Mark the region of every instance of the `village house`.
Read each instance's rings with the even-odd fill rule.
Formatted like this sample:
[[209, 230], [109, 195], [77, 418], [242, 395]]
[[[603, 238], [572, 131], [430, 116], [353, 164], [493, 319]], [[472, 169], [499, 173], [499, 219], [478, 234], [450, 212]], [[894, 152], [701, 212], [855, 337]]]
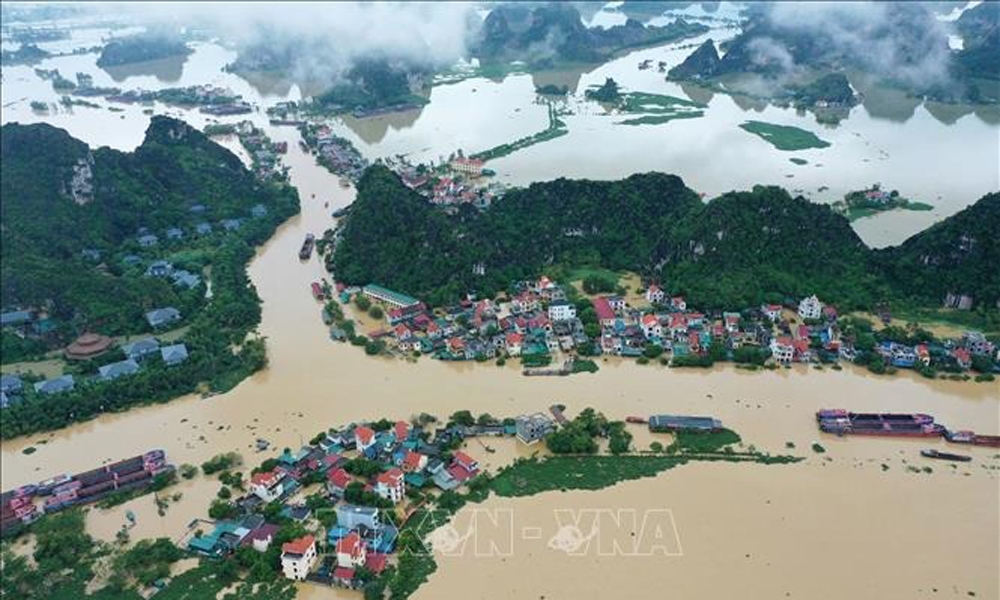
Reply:
[[549, 306], [548, 314], [551, 321], [563, 321], [576, 318], [576, 307], [567, 301], [563, 300], [553, 301]]
[[790, 337], [786, 336], [779, 336], [772, 339], [770, 344], [770, 348], [772, 355], [778, 363], [785, 364], [791, 363], [794, 358], [795, 352], [795, 348]]
[[284, 491], [283, 479], [285, 475], [280, 471], [273, 471], [271, 472], [263, 472], [252, 475], [248, 489], [249, 493], [256, 496], [266, 503], [271, 502], [281, 497]]
[[402, 471], [406, 473], [419, 473], [425, 469], [428, 461], [428, 457], [422, 453], [411, 450], [407, 450], [404, 455], [401, 464]]
[[181, 319], [181, 315], [180, 311], [173, 307], [166, 307], [152, 310], [146, 313], [145, 317], [150, 326], [156, 329], [162, 328], [175, 322]]
[[98, 368], [99, 378], [104, 381], [110, 381], [122, 376], [134, 374], [139, 371], [139, 365], [134, 359], [125, 359], [127, 360], [111, 363]]
[[803, 319], [820, 319], [822, 313], [823, 305], [815, 295], [801, 299], [798, 308], [798, 315]]
[[652, 304], [662, 304], [666, 296], [665, 292], [656, 284], [650, 284], [645, 293], [645, 299]]
[[336, 545], [336, 551], [337, 563], [339, 567], [348, 568], [354, 568], [362, 566], [365, 564], [367, 549], [358, 532], [352, 531], [339, 540]]
[[615, 324], [616, 317], [615, 313], [606, 297], [597, 297], [591, 300], [599, 323], [603, 327], [611, 327]]
[[662, 327], [656, 315], [651, 313], [647, 313], [642, 318], [641, 324], [644, 336], [648, 339], [657, 339], [661, 337], [663, 332]]
[[327, 473], [327, 489], [328, 493], [337, 498], [343, 497], [345, 491], [351, 480], [350, 475], [342, 468], [331, 469]]
[[281, 557], [282, 569], [286, 578], [293, 580], [304, 580], [310, 571], [317, 558], [315, 539], [313, 535], [309, 534], [283, 544]]
[[515, 357], [520, 356], [522, 351], [523, 335], [516, 333], [508, 333], [505, 337], [505, 347], [506, 351], [510, 356]]
[[157, 260], [150, 264], [145, 271], [145, 275], [148, 277], [165, 277], [170, 276], [173, 272], [173, 267], [170, 262], [163, 260]]
[[951, 350], [951, 355], [959, 367], [963, 369], [969, 369], [971, 366], [971, 353], [967, 348], [958, 347]]
[[542, 413], [534, 413], [536, 414], [518, 416], [515, 420], [516, 434], [519, 440], [526, 444], [532, 444], [542, 439], [554, 430], [554, 425], [552, 420]]
[[401, 308], [409, 307], [421, 304], [419, 300], [408, 295], [397, 292], [376, 284], [370, 284], [362, 288], [362, 294], [374, 301], [380, 302], [392, 307]]
[[990, 356], [994, 354], [994, 344], [988, 340], [981, 332], [968, 331], [963, 334], [961, 345], [970, 351], [972, 355]]
[[180, 364], [187, 360], [188, 356], [188, 351], [185, 344], [181, 343], [165, 346], [160, 349], [161, 358], [167, 366], [175, 366]]
[[337, 518], [337, 525], [347, 530], [351, 530], [362, 527], [374, 530], [380, 528], [379, 512], [377, 508], [371, 507], [359, 506], [348, 504], [340, 504], [335, 507]]
[[34, 388], [37, 393], [49, 395], [70, 391], [74, 389], [75, 382], [72, 375], [67, 374], [61, 376], [35, 383]]
[[122, 348], [127, 358], [137, 361], [141, 361], [148, 356], [155, 354], [160, 350], [160, 346], [159, 341], [155, 338], [147, 337], [123, 345]]
[[687, 305], [684, 296], [676, 296], [671, 299], [671, 308], [677, 311], [682, 311], [682, 312], [687, 310]]
[[457, 173], [471, 177], [479, 177], [482, 173], [484, 162], [481, 160], [459, 156], [450, 162], [449, 167]]
[[773, 322], [779, 321], [781, 317], [782, 309], [781, 305], [775, 304], [766, 304], [761, 306], [761, 313]]
[[388, 471], [380, 474], [376, 478], [375, 492], [381, 497], [389, 500], [394, 503], [400, 502], [403, 498], [405, 491], [404, 475], [403, 471], [397, 468], [393, 468]]
[[280, 529], [276, 524], [264, 523], [259, 527], [250, 531], [246, 537], [241, 541], [241, 546], [250, 546], [256, 551], [260, 553], [266, 552], [270, 546], [274, 536]]
[[355, 430], [354, 434], [356, 447], [359, 452], [364, 453], [375, 444], [375, 432], [370, 428], [360, 424]]

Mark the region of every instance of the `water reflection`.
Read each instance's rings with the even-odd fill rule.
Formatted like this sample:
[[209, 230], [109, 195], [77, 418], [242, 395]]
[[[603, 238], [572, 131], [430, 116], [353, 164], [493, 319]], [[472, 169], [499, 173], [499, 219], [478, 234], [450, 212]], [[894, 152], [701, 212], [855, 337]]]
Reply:
[[164, 83], [175, 83], [180, 80], [184, 71], [184, 66], [188, 59], [188, 55], [180, 55], [161, 59], [131, 63], [125, 65], [102, 68], [111, 76], [113, 81], [120, 83], [132, 77], [143, 76], [151, 76]]

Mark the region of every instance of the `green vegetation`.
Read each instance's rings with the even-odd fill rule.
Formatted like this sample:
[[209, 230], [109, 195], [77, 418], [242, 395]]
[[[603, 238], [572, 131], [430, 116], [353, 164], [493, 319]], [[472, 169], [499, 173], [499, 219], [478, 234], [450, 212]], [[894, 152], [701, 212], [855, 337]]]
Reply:
[[565, 85], [546, 84], [542, 86], [536, 87], [536, 93], [542, 95], [565, 96], [569, 93], [569, 87]]
[[132, 63], [162, 59], [177, 56], [184, 56], [193, 51], [183, 41], [165, 32], [152, 32], [128, 37], [113, 39], [106, 44], [97, 60], [97, 66], [104, 68], [120, 66]]
[[602, 85], [594, 88], [586, 90], [585, 95], [587, 99], [606, 104], [617, 104], [622, 100], [622, 96], [620, 92], [619, 86], [613, 78], [608, 77]]
[[242, 464], [242, 457], [237, 452], [230, 452], [219, 454], [204, 462], [201, 466], [202, 472], [206, 475], [211, 475], [219, 472], [226, 471]]
[[812, 132], [793, 126], [780, 125], [759, 121], [751, 120], [740, 125], [741, 128], [763, 139], [779, 150], [786, 151], [796, 151], [814, 148], [828, 148], [831, 144], [821, 139]]
[[661, 472], [686, 463], [688, 459], [680, 456], [557, 456], [544, 459], [520, 459], [511, 466], [503, 469], [494, 477], [492, 488], [500, 497], [528, 496], [552, 490], [573, 490], [577, 489], [594, 490], [601, 489], [622, 481], [655, 476]]
[[698, 118], [704, 115], [704, 105], [687, 100], [671, 96], [641, 92], [632, 92], [625, 95], [621, 108], [622, 112], [633, 114], [641, 114], [642, 116], [618, 122], [618, 124], [627, 125], [660, 124], [677, 119]]
[[572, 373], [596, 373], [599, 369], [598, 365], [595, 361], [587, 359], [575, 359], [572, 363]]
[[[1000, 249], [991, 234], [1000, 222], [1000, 194], [988, 194], [966, 210], [911, 238], [900, 247], [874, 251], [866, 247], [847, 220], [824, 205], [815, 204], [773, 186], [756, 186], [752, 191], [731, 192], [704, 203], [676, 177], [657, 173], [635, 175], [619, 181], [555, 180], [513, 190], [484, 210], [448, 215], [434, 207], [382, 166], [367, 169], [329, 265], [344, 283], [362, 285], [375, 281], [438, 305], [453, 303], [468, 292], [491, 298], [515, 281], [533, 279], [556, 268], [570, 274], [581, 270], [634, 271], [653, 280], [670, 281], [672, 293], [685, 294], [689, 303], [703, 310], [732, 309], [814, 294], [843, 311], [867, 309], [888, 298], [899, 309], [937, 307], [948, 292], [972, 294], [985, 312], [1000, 296], [1000, 276], [992, 266], [1000, 262]], [[484, 264], [486, 275], [473, 274], [473, 265]], [[810, 236], [801, 235], [802, 223], [810, 223]]]
[[[245, 272], [256, 246], [268, 239], [277, 225], [299, 209], [296, 192], [285, 183], [260, 183], [238, 158], [183, 122], [164, 117], [153, 117], [143, 142], [134, 153], [125, 153], [105, 147], [94, 151], [62, 130], [43, 124], [29, 125], [9, 124], [2, 127], [2, 220], [6, 227], [3, 240], [2, 285], [4, 306], [45, 307], [53, 327], [42, 339], [48, 347], [59, 347], [86, 330], [117, 336], [151, 331], [143, 313], [154, 307], [175, 306], [189, 326], [182, 340], [189, 350], [189, 360], [169, 368], [159, 361], [147, 361], [140, 373], [108, 382], [82, 382], [71, 392], [38, 399], [30, 389], [25, 401], [4, 411], [1, 434], [4, 438], [55, 428], [141, 403], [162, 402], [187, 393], [225, 391], [267, 363], [263, 340], [250, 335], [260, 319], [259, 299]], [[133, 253], [146, 263], [162, 258], [196, 273], [211, 265], [212, 299], [206, 299], [204, 283], [189, 290], [173, 285], [168, 279], [144, 276], [144, 265], [130, 266], [122, 260]], [[240, 230], [200, 237], [193, 234], [196, 221], [240, 217], [244, 219]], [[181, 227], [187, 234], [182, 241], [163, 241], [153, 248], [141, 248], [136, 240], [140, 226], [162, 235], [168, 227]], [[260, 203], [268, 209], [265, 216], [248, 218], [248, 203]], [[201, 216], [189, 211], [195, 200], [206, 208]], [[84, 250], [97, 250], [100, 260], [87, 259]]]
[[486, 161], [502, 157], [536, 144], [558, 138], [568, 133], [568, 129], [565, 124], [559, 117], [557, 110], [550, 102], [548, 108], [549, 124], [547, 128], [537, 133], [519, 139], [512, 142], [502, 144], [484, 151], [473, 154], [470, 158]]
[[[592, 63], [604, 61], [623, 49], [655, 44], [661, 44], [701, 34], [708, 30], [705, 25], [685, 22], [681, 19], [661, 27], [643, 26], [636, 22], [606, 28], [585, 26], [578, 10], [570, 4], [552, 3], [538, 5], [500, 4], [491, 10], [484, 21], [477, 39], [472, 42], [472, 52], [483, 64], [506, 63], [513, 61], [525, 61], [532, 67], [551, 67], [568, 62], [577, 63]], [[539, 52], [543, 46], [547, 51]]]
[[370, 111], [376, 111], [384, 109], [399, 109], [412, 106], [421, 106], [429, 101], [426, 98], [411, 92], [409, 77], [421, 74], [413, 67], [403, 67], [392, 64], [384, 58], [362, 58], [356, 60], [345, 76], [345, 80], [315, 98], [315, 103], [321, 111], [332, 112], [353, 111], [360, 115]]
[[852, 221], [888, 210], [899, 209], [922, 211], [932, 210], [934, 206], [924, 203], [912, 201], [901, 196], [897, 190], [884, 192], [877, 183], [868, 189], [855, 191], [847, 193], [843, 200], [832, 204], [833, 208]]
[[791, 157], [793, 158], [789, 158], [789, 161], [796, 165], [800, 166], [808, 164], [808, 160], [796, 157]]
[[723, 429], [719, 431], [707, 432], [677, 431], [674, 435], [674, 442], [668, 447], [668, 451], [679, 452], [710, 453], [721, 451], [727, 446], [741, 443], [741, 437], [733, 430]]

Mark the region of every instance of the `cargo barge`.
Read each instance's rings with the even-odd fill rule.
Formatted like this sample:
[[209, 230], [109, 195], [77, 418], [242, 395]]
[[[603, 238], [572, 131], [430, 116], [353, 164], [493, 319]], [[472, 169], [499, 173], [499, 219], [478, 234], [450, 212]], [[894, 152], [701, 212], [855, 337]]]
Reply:
[[35, 484], [31, 484], [0, 494], [0, 531], [7, 533], [29, 524], [44, 514], [58, 511], [73, 506], [94, 502], [112, 493], [140, 488], [148, 485], [159, 475], [173, 471], [175, 467], [166, 463], [165, 453], [161, 450], [152, 451], [74, 475], [62, 474]]
[[821, 431], [838, 435], [867, 435], [901, 437], [939, 437], [945, 435], [945, 429], [942, 425], [935, 423], [932, 416], [920, 413], [855, 413], [840, 409], [817, 410], [816, 417]]
[[306, 260], [310, 258], [312, 254], [315, 243], [315, 236], [311, 233], [307, 233], [299, 252], [299, 258], [302, 260]]
[[981, 435], [971, 431], [955, 431], [957, 432], [946, 431], [944, 435], [948, 441], [954, 443], [967, 444], [990, 447], [1000, 448], [1000, 436], [994, 435]]

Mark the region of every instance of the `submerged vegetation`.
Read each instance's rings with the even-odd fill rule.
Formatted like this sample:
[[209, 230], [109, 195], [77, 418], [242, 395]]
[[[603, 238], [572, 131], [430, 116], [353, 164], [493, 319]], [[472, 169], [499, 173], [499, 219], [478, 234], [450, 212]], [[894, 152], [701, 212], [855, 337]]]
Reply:
[[787, 151], [796, 151], [810, 149], [822, 149], [830, 146], [831, 144], [821, 139], [812, 132], [793, 126], [782, 125], [752, 120], [739, 125], [742, 129], [759, 137], [769, 143], [778, 150]]

